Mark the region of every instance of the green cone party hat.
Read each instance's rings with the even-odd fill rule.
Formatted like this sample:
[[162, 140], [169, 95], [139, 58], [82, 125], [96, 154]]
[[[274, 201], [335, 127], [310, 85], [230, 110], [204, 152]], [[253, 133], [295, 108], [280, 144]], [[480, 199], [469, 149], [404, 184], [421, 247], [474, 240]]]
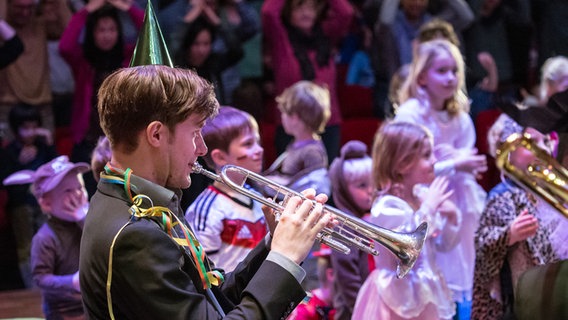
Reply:
[[137, 40], [136, 46], [129, 67], [145, 65], [165, 65], [173, 68], [173, 64], [166, 45], [156, 16], [153, 10], [151, 0], [148, 0], [143, 25]]

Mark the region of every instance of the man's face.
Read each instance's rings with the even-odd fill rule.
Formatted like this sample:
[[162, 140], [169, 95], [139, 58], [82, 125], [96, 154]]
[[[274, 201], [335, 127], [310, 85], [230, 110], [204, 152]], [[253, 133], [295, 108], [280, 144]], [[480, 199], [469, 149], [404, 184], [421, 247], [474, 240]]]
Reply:
[[193, 114], [184, 121], [176, 125], [175, 133], [170, 132], [169, 142], [165, 151], [164, 166], [161, 179], [165, 178], [165, 186], [172, 188], [188, 188], [191, 182], [190, 175], [193, 165], [199, 156], [204, 156], [208, 151], [202, 136], [202, 130], [206, 119], [201, 115], [197, 114]]
[[34, 0], [8, 0], [8, 21], [12, 26], [16, 28], [20, 28], [26, 26], [30, 21], [35, 12], [36, 8], [36, 4]]

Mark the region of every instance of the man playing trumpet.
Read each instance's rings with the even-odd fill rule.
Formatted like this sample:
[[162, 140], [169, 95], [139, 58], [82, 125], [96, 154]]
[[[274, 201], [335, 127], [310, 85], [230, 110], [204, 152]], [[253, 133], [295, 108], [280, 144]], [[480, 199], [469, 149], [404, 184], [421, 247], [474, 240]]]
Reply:
[[[112, 157], [101, 177], [96, 194], [92, 198], [81, 243], [80, 280], [86, 312], [94, 319], [218, 319], [224, 317], [234, 319], [268, 319], [285, 318], [305, 295], [300, 284], [305, 274], [299, 265], [306, 257], [318, 234], [330, 221], [330, 215], [322, 212], [322, 204], [326, 199], [325, 195], [315, 196], [313, 190], [304, 193], [318, 202], [314, 207], [312, 200], [301, 200], [298, 196], [289, 200], [278, 224], [232, 273], [226, 275], [212, 265], [190, 229], [185, 224], [179, 204], [180, 188], [187, 188], [191, 182], [189, 175], [198, 156], [202, 156], [208, 151], [200, 133], [207, 119], [216, 114], [219, 107], [211, 85], [191, 71], [162, 66], [142, 66], [119, 70], [108, 77], [100, 87], [98, 108], [102, 127], [111, 144]], [[267, 219], [273, 219], [272, 215], [267, 214]]]

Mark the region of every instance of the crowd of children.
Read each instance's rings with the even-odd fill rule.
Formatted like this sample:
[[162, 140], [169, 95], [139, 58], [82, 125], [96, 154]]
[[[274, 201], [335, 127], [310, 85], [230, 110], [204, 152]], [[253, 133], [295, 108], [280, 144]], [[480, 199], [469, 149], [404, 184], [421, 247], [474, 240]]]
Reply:
[[[317, 243], [301, 266], [307, 273], [302, 285], [309, 294], [290, 319], [509, 319], [519, 312], [517, 296], [527, 292], [516, 288], [528, 270], [567, 259], [568, 251], [563, 244], [568, 235], [558, 211], [502, 173], [501, 182], [487, 193], [478, 182], [493, 158], [476, 150], [476, 115], [510, 98], [498, 93], [498, 87], [509, 89], [515, 80], [514, 57], [478, 51], [479, 39], [475, 38], [475, 67], [477, 83], [468, 85], [460, 32], [466, 24], [473, 23], [466, 40], [485, 28], [486, 18], [499, 19], [504, 8], [486, 1], [472, 12], [465, 1], [431, 7], [404, 1], [385, 1], [370, 27], [362, 5], [342, 0], [266, 0], [256, 12], [241, 1], [215, 5], [195, 0], [183, 12], [184, 27], [167, 37], [177, 50], [176, 61], [213, 83], [217, 100], [226, 103], [241, 94], [231, 74], [248, 49], [242, 46], [261, 29], [270, 33], [264, 44], [268, 49], [263, 60], [273, 77], [269, 79], [251, 79], [256, 84], [263, 83], [262, 96], [277, 108], [252, 114], [242, 110], [248, 106], [224, 106], [199, 129], [208, 152], [199, 160], [218, 175], [225, 165], [236, 165], [299, 192], [311, 188], [328, 195], [330, 204], [354, 218], [398, 232], [412, 232], [425, 221], [429, 226], [424, 245], [414, 266], [399, 280], [398, 259], [378, 243], [379, 257], [352, 247], [347, 255]], [[143, 11], [131, 0], [91, 0], [70, 10], [70, 4], [57, 0], [42, 0], [40, 27], [58, 12], [69, 21], [66, 28], [47, 28], [41, 40], [59, 39], [58, 52], [69, 65], [74, 81], [74, 96], [70, 104], [72, 149], [68, 156], [58, 156], [57, 144], [45, 86], [37, 97], [19, 95], [31, 91], [12, 88], [8, 95], [0, 88], [0, 125], [7, 119], [10, 128], [9, 141], [2, 141], [3, 184], [9, 197], [6, 208], [11, 223], [23, 286], [41, 288], [46, 318], [84, 319], [79, 276], [79, 253], [85, 215], [100, 176], [110, 173], [111, 149], [98, 121], [98, 87], [116, 70], [127, 66], [134, 49], [134, 37], [142, 27]], [[215, 267], [231, 272], [263, 240], [268, 247], [272, 220], [265, 218], [267, 208], [218, 181], [198, 186], [184, 210], [186, 221]], [[380, 68], [376, 61], [390, 61], [387, 80], [381, 72], [366, 73], [365, 80], [347, 80], [372, 86], [383, 116], [390, 115], [375, 134], [371, 153], [365, 143], [354, 139], [341, 145], [341, 108], [339, 104], [335, 54], [343, 38], [360, 22], [358, 50], [366, 67]], [[565, 135], [529, 116], [535, 109], [550, 110], [547, 104], [568, 88], [568, 60], [560, 55], [544, 62], [539, 93], [521, 91], [530, 111], [511, 108], [494, 124], [488, 138], [494, 151], [513, 133], [526, 134], [548, 154], [566, 159]], [[22, 84], [26, 76], [14, 78], [17, 66], [32, 58], [17, 47], [38, 48], [28, 37], [27, 16], [19, 9], [35, 7], [26, 0], [8, 0], [9, 20], [0, 19], [1, 73], [0, 84]], [[258, 121], [269, 121], [277, 126], [274, 145], [280, 153], [273, 163], [266, 163]], [[528, 149], [520, 147], [510, 153], [508, 161], [523, 169], [537, 161]], [[262, 197], [272, 197], [274, 191], [234, 175], [239, 184]], [[390, 85], [387, 110], [379, 102], [386, 79]], [[384, 48], [377, 52], [375, 35], [383, 35]], [[401, 54], [394, 61], [385, 55], [390, 49]], [[155, 1], [161, 11], [174, 3]], [[473, 14], [479, 14], [483, 23], [474, 20]], [[356, 8], [357, 23], [351, 23]]]

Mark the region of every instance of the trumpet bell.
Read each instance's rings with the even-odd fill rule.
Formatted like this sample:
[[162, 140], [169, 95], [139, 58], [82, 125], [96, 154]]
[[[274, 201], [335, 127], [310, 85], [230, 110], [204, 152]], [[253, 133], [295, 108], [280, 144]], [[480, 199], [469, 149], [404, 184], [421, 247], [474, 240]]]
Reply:
[[[568, 217], [568, 170], [558, 163], [549, 153], [538, 146], [528, 133], [521, 134], [515, 133], [508, 137], [506, 141], [496, 152], [496, 165], [505, 175], [524, 188], [548, 203], [566, 217]], [[523, 148], [529, 151], [535, 155], [536, 160], [525, 168], [519, 168], [509, 161], [509, 157], [510, 153], [519, 148]]]

